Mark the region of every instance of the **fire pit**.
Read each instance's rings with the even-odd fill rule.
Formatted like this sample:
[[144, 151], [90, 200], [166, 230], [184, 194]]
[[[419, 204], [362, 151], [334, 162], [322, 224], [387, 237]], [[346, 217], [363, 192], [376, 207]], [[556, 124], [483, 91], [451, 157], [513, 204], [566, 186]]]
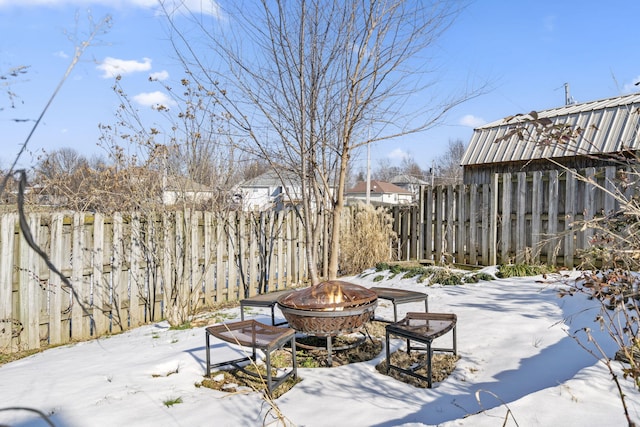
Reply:
[[377, 294], [369, 289], [344, 281], [335, 280], [324, 282], [300, 291], [296, 291], [281, 297], [278, 301], [278, 306], [291, 327], [297, 331], [309, 335], [327, 338], [328, 363], [331, 364], [331, 339], [336, 336], [355, 332], [361, 329], [365, 323], [371, 320], [377, 304]]

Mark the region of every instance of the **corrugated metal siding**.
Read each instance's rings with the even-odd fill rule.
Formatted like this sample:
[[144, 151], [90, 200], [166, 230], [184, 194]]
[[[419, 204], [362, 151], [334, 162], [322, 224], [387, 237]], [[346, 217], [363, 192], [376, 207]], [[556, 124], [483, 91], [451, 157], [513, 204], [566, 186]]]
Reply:
[[[537, 145], [540, 135], [532, 134], [530, 140], [519, 141], [515, 135], [509, 139], [496, 143], [495, 140], [502, 137], [517, 123], [526, 123], [526, 116], [512, 120], [508, 123], [503, 119], [493, 122], [476, 129], [462, 160], [462, 166], [515, 161], [525, 161], [544, 158], [558, 158], [586, 154], [609, 153], [618, 152], [624, 149], [640, 149], [640, 141], [638, 134], [640, 123], [640, 92], [635, 94], [561, 107], [538, 112], [539, 118], [550, 118], [554, 124], [566, 123], [575, 128], [582, 127], [583, 133], [577, 140], [567, 144], [555, 143], [545, 146]], [[534, 130], [532, 125], [529, 129]]]

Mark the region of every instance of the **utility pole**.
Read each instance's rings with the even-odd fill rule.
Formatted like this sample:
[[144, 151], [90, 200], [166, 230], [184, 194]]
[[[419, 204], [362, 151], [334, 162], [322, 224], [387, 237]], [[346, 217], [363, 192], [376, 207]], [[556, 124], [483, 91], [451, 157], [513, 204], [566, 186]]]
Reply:
[[570, 92], [569, 83], [564, 83], [565, 95], [565, 105], [570, 105], [575, 103], [575, 100], [571, 97]]
[[366, 187], [366, 205], [370, 205], [370, 176], [371, 172], [370, 159], [370, 142], [367, 142], [367, 166]]

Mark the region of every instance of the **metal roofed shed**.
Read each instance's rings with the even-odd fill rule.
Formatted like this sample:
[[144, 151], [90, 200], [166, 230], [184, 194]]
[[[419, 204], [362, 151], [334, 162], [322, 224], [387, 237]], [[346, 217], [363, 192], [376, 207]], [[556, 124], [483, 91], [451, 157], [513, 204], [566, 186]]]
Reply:
[[[464, 169], [464, 183], [482, 184], [489, 183], [493, 173], [557, 169], [557, 165], [545, 159], [552, 159], [565, 166], [578, 168], [611, 165], [611, 155], [640, 149], [640, 139], [638, 135], [638, 129], [640, 125], [640, 92], [634, 94], [571, 105], [501, 119], [475, 129], [471, 140], [461, 162]], [[568, 129], [579, 130], [575, 138], [568, 142], [545, 141], [546, 135], [539, 132], [535, 121], [548, 123], [552, 126], [561, 127], [566, 124]], [[518, 128], [524, 131], [524, 138], [521, 132], [513, 132]]]

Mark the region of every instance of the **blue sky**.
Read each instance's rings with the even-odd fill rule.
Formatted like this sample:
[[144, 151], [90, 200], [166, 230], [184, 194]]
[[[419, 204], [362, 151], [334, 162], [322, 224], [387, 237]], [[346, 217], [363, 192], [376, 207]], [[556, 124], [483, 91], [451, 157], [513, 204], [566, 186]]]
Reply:
[[[633, 83], [640, 81], [639, 29], [640, 3], [634, 0], [551, 0], [527, 1], [477, 0], [467, 7], [433, 52], [440, 64], [438, 80], [443, 94], [458, 92], [467, 86], [490, 81], [491, 91], [454, 108], [440, 126], [424, 133], [373, 145], [372, 159], [390, 158], [394, 163], [409, 155], [425, 169], [445, 151], [450, 139], [470, 140], [473, 127], [517, 113], [556, 107], [564, 103], [564, 83], [569, 83], [572, 98], [581, 102], [610, 97], [639, 90]], [[182, 78], [182, 70], [169, 43], [154, 0], [0, 0], [0, 73], [21, 65], [29, 66], [28, 73], [13, 82], [11, 89], [20, 96], [17, 109], [9, 109], [6, 96], [0, 94], [0, 125], [2, 132], [0, 167], [9, 167], [34, 122], [17, 122], [13, 119], [36, 119], [69, 65], [75, 46], [68, 36], [83, 40], [88, 30], [88, 10], [96, 22], [109, 13], [113, 26], [89, 48], [64, 85], [28, 146], [30, 152], [20, 164], [32, 164], [42, 150], [71, 147], [88, 156], [104, 152], [96, 144], [99, 136], [98, 123], [111, 124], [119, 101], [112, 91], [114, 68], [123, 75], [123, 87], [143, 111], [164, 98], [159, 86], [148, 81], [150, 76], [168, 81]], [[184, 2], [210, 9], [211, 0], [191, 0]]]

